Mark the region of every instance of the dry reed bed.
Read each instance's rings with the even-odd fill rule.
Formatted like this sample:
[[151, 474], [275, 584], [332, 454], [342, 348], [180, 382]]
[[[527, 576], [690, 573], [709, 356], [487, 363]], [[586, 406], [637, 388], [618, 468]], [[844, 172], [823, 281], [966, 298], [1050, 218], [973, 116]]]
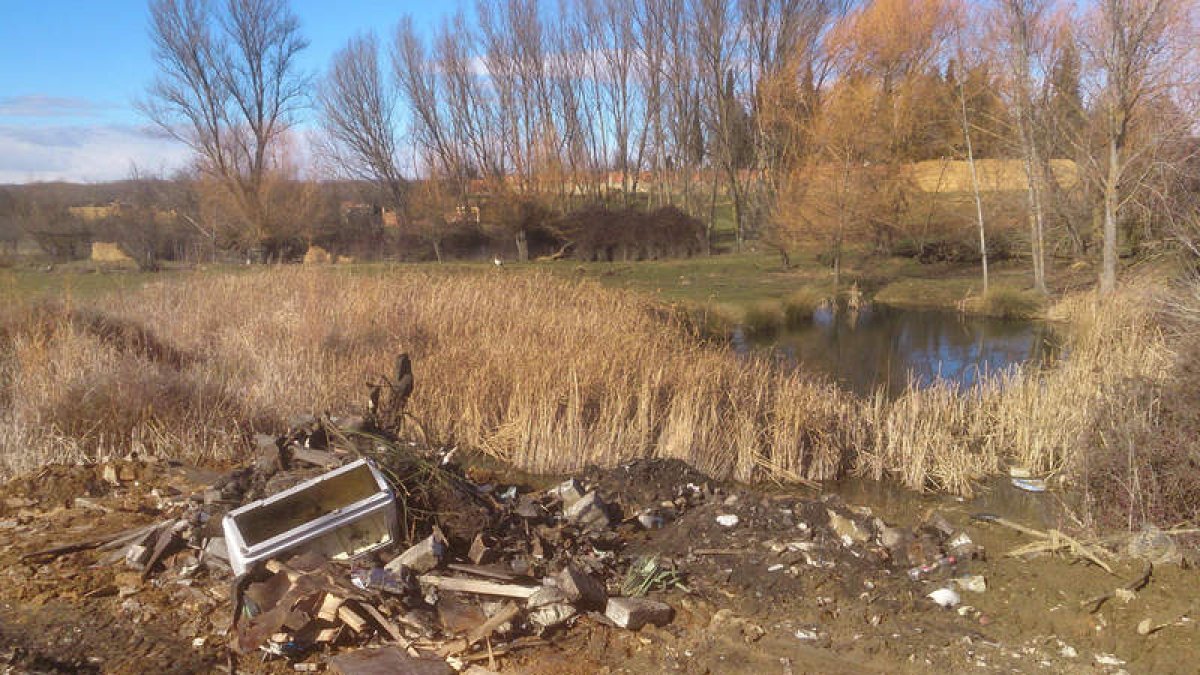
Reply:
[[308, 411], [359, 412], [365, 400], [365, 383], [385, 371], [397, 352], [411, 354], [418, 382], [411, 409], [438, 442], [476, 447], [536, 473], [569, 471], [590, 463], [611, 464], [643, 456], [676, 457], [714, 474], [745, 480], [833, 477], [849, 470], [879, 477], [892, 473], [909, 485], [969, 493], [972, 481], [1011, 462], [1051, 471], [1069, 466], [1081, 434], [1095, 416], [1113, 408], [1121, 377], [1161, 376], [1167, 359], [1144, 303], [1126, 299], [1090, 316], [1085, 299], [1058, 306], [1080, 328], [1066, 363], [1048, 372], [1019, 372], [965, 393], [946, 387], [911, 392], [895, 401], [856, 399], [824, 381], [774, 369], [766, 361], [739, 359], [718, 347], [700, 344], [648, 301], [636, 295], [537, 274], [495, 273], [458, 275], [405, 271], [367, 277], [336, 270], [286, 268], [239, 275], [203, 275], [153, 284], [136, 293], [102, 298], [85, 307], [11, 309], [0, 328], [0, 473], [11, 474], [50, 461], [91, 459], [132, 449], [203, 461], [235, 461], [254, 431], [278, 432], [292, 415]]

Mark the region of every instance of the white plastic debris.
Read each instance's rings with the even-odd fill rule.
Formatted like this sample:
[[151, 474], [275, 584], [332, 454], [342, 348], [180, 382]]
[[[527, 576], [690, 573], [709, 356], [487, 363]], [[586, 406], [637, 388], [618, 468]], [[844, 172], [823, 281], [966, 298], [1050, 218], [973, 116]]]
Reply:
[[1110, 654], [1096, 654], [1094, 658], [1096, 662], [1102, 665], [1115, 666], [1120, 666], [1125, 664], [1126, 662]]
[[940, 606], [946, 608], [952, 608], [960, 604], [961, 599], [958, 593], [950, 588], [939, 588], [926, 595]]
[[796, 630], [794, 634], [797, 639], [809, 641], [814, 641], [819, 639], [819, 634], [815, 631], [808, 629], [801, 628]]
[[954, 579], [955, 584], [960, 590], [976, 593], [983, 593], [987, 591], [986, 580], [982, 575], [970, 575]]
[[737, 526], [741, 519], [736, 515], [732, 514], [723, 514], [716, 517], [716, 522], [723, 527], [731, 528]]

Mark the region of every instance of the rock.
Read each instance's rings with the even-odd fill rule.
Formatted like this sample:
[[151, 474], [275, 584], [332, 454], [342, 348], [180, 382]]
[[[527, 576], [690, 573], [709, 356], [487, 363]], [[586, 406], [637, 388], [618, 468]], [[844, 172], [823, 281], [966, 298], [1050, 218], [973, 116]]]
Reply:
[[595, 529], [608, 527], [611, 523], [606, 504], [600, 498], [595, 491], [590, 491], [565, 509], [564, 516], [567, 520], [586, 528]]
[[205, 544], [204, 553], [206, 560], [217, 560], [227, 565], [229, 560], [229, 554], [224, 537], [213, 537]]
[[446, 552], [447, 542], [441, 531], [435, 528], [433, 534], [410, 548], [386, 565], [386, 569], [397, 573], [401, 571], [401, 567], [409, 569], [419, 574], [423, 574], [432, 570], [438, 566]]
[[716, 522], [723, 527], [731, 528], [736, 526], [739, 524], [740, 520], [738, 516], [733, 514], [723, 514], [716, 517]]
[[953, 555], [962, 560], [970, 559], [976, 556], [979, 552], [979, 548], [965, 532], [958, 532], [947, 542], [946, 547], [947, 553]]
[[565, 509], [570, 507], [586, 495], [577, 479], [572, 478], [548, 490], [551, 494], [561, 499]]
[[1127, 552], [1129, 556], [1147, 560], [1155, 565], [1170, 564], [1179, 564], [1182, 560], [1182, 555], [1174, 539], [1154, 526], [1147, 526], [1140, 532], [1131, 537], [1127, 546]]
[[842, 541], [848, 546], [854, 544], [861, 544], [865, 542], [869, 539], [869, 535], [864, 529], [860, 527], [856, 521], [850, 518], [844, 517], [832, 510], [828, 510], [829, 522], [830, 526]]
[[488, 543], [485, 539], [483, 534], [479, 533], [475, 537], [472, 542], [468, 555], [469, 559], [476, 565], [485, 565], [495, 561], [497, 557], [497, 553]]
[[576, 603], [585, 608], [593, 608], [598, 609], [605, 606], [607, 599], [607, 594], [604, 584], [599, 580], [587, 574], [573, 565], [568, 565], [555, 578], [558, 587], [570, 601]]
[[605, 610], [605, 616], [619, 627], [631, 630], [638, 630], [649, 623], [655, 626], [662, 626], [670, 622], [673, 616], [673, 610], [668, 604], [644, 598], [636, 598], [622, 597], [608, 599]]
[[908, 537], [908, 532], [900, 528], [886, 527], [880, 531], [879, 536], [880, 542], [882, 546], [890, 551], [897, 549], [904, 544]]

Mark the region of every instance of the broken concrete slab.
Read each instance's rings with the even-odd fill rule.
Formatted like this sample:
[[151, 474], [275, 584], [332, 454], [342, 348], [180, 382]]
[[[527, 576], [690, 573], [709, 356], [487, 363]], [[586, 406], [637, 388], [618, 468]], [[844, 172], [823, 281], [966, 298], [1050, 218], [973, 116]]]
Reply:
[[605, 610], [605, 616], [619, 627], [637, 631], [647, 624], [662, 626], [670, 622], [673, 617], [673, 610], [668, 604], [645, 598], [618, 597], [608, 599]]
[[564, 508], [569, 508], [586, 495], [578, 480], [571, 478], [549, 490], [550, 493], [562, 500]]
[[452, 675], [455, 671], [442, 659], [409, 656], [402, 649], [395, 647], [363, 649], [333, 657], [328, 662], [331, 672], [341, 675]]
[[387, 564], [385, 568], [390, 571], [399, 572], [405, 567], [419, 574], [427, 573], [439, 566], [446, 552], [448, 544], [446, 538], [439, 529], [435, 528], [433, 534], [410, 548]]
[[485, 565], [494, 562], [497, 557], [497, 553], [493, 547], [487, 541], [482, 533], [478, 533], [473, 540], [467, 557], [476, 565]]
[[586, 528], [597, 529], [609, 527], [612, 522], [608, 513], [607, 506], [595, 491], [590, 491], [564, 510], [564, 517], [568, 520]]
[[555, 576], [555, 581], [558, 587], [570, 601], [576, 603], [585, 608], [599, 609], [605, 606], [607, 599], [607, 594], [604, 584], [599, 580], [584, 572], [574, 565], [569, 565]]

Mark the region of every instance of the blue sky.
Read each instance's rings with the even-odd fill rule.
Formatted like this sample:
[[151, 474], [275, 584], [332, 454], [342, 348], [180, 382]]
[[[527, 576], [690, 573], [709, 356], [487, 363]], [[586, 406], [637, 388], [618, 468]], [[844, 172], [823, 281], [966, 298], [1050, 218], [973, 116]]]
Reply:
[[[166, 172], [186, 161], [187, 150], [154, 134], [132, 106], [154, 75], [145, 0], [0, 0], [0, 184], [50, 180], [99, 181], [125, 178], [134, 164], [143, 172]], [[304, 69], [317, 74], [324, 69], [333, 53], [354, 33], [371, 30], [388, 37], [401, 15], [411, 14], [420, 28], [430, 29], [463, 4], [455, 0], [434, 3], [411, 0], [293, 0], [292, 6], [311, 45], [302, 58]]]

